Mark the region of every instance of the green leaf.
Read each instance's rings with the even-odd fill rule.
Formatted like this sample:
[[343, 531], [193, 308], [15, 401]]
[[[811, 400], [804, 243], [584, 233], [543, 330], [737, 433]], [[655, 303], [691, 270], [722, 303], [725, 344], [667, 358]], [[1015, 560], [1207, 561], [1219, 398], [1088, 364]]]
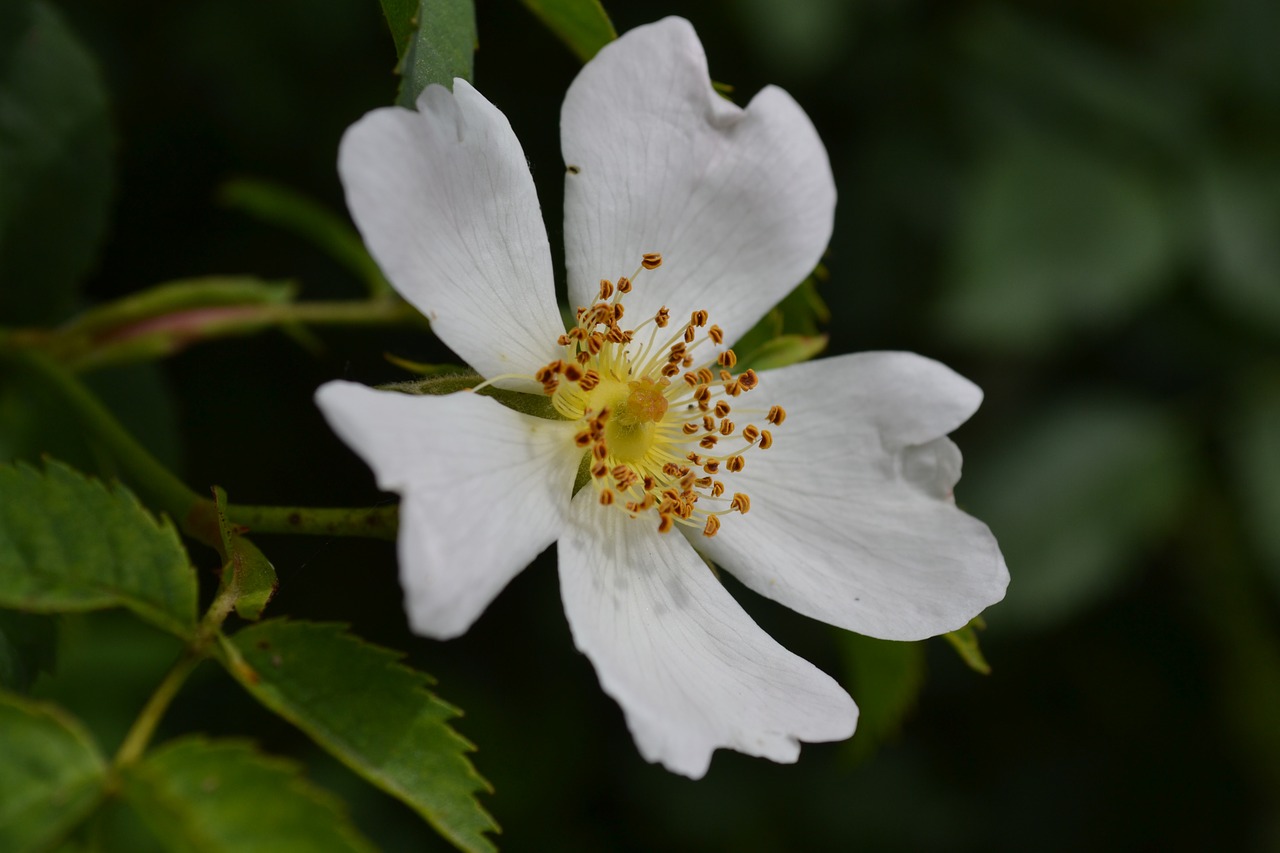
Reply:
[[372, 296], [386, 296], [394, 293], [358, 235], [346, 220], [313, 200], [293, 190], [271, 182], [251, 179], [236, 179], [223, 184], [219, 194], [220, 200], [228, 206], [246, 212], [262, 221], [272, 224], [298, 235], [326, 253], [361, 279]]
[[169, 850], [196, 853], [239, 853], [243, 851], [373, 851], [373, 846], [356, 831], [339, 800], [304, 780], [294, 763], [257, 753], [249, 744], [235, 741], [211, 741], [194, 736], [164, 745], [121, 771], [124, 798]]
[[985, 623], [981, 617], [975, 617], [971, 622], [962, 628], [943, 635], [969, 667], [980, 674], [987, 675], [991, 674], [991, 669], [980, 649], [977, 633], [977, 629], [985, 629]]
[[1162, 540], [1180, 516], [1191, 493], [1193, 448], [1186, 430], [1158, 408], [1123, 399], [1080, 397], [1063, 399], [1027, 422], [1005, 424], [1009, 438], [988, 454], [971, 453], [955, 497], [962, 507], [990, 524], [1009, 566], [1016, 567], [1016, 582], [1011, 584], [1006, 599], [991, 609], [990, 616], [1002, 628], [1045, 628], [1058, 625], [1122, 587], [1141, 560], [1142, 550]]
[[605, 45], [617, 38], [617, 33], [599, 0], [522, 0], [525, 6], [535, 15], [584, 63], [588, 61]]
[[1274, 591], [1280, 595], [1280, 507], [1280, 492], [1276, 488], [1280, 481], [1280, 371], [1258, 371], [1248, 377], [1247, 392], [1227, 418], [1228, 439], [1227, 444], [1235, 487], [1239, 498], [1236, 502], [1263, 569], [1268, 574]]
[[230, 522], [227, 516], [227, 496], [223, 489], [216, 486], [213, 490], [224, 561], [221, 581], [220, 594], [230, 590], [237, 614], [244, 619], [257, 620], [277, 590], [278, 580], [274, 567], [254, 544], [241, 535], [241, 529]]
[[400, 68], [402, 80], [396, 103], [413, 109], [419, 95], [428, 85], [437, 84], [452, 89], [454, 79], [460, 77], [470, 82], [473, 77], [473, 61], [477, 38], [473, 0], [419, 0], [416, 18], [418, 24], [401, 59]]
[[906, 715], [914, 708], [925, 679], [924, 644], [916, 642], [887, 641], [849, 633], [844, 635], [843, 648], [851, 683], [851, 691], [858, 699], [859, 719], [852, 747], [857, 757], [864, 758], [870, 755], [879, 744], [899, 731]]
[[5, 26], [0, 27], [0, 283], [0, 317], [8, 324], [44, 324], [63, 318], [73, 306], [76, 285], [89, 269], [103, 234], [112, 186], [111, 131], [105, 90], [94, 61], [49, 4], [21, 2], [6, 4]]
[[1026, 351], [1047, 348], [1074, 330], [1107, 328], [1133, 313], [1173, 280], [1166, 274], [1175, 258], [1176, 242], [1165, 204], [1140, 175], [1083, 152], [1030, 137], [1000, 144], [972, 178], [972, 189], [959, 212], [960, 228], [942, 318], [949, 333], [965, 341], [991, 348]]
[[52, 617], [6, 610], [0, 610], [0, 689], [25, 693], [40, 672], [52, 672], [55, 660], [57, 633]]
[[30, 701], [12, 694], [0, 692], [0, 794], [0, 850], [18, 852], [42, 849], [58, 840], [91, 812], [102, 793], [105, 769], [103, 761], [89, 735], [79, 723], [54, 706]]
[[223, 649], [229, 653], [228, 670], [263, 704], [297, 726], [363, 778], [409, 805], [453, 844], [467, 851], [490, 851], [496, 849], [484, 833], [498, 830], [496, 825], [475, 799], [476, 792], [491, 788], [476, 772], [465, 755], [474, 748], [447, 724], [460, 713], [428, 692], [429, 677], [399, 664], [397, 653], [365, 643], [336, 625], [272, 620], [239, 631]]
[[123, 486], [108, 487], [52, 460], [43, 472], [25, 465], [0, 466], [0, 606], [36, 612], [71, 612], [123, 606], [155, 625], [184, 639], [195, 635], [197, 584], [176, 530], [168, 520], [156, 521]]
[[1226, 157], [1210, 169], [1204, 178], [1209, 218], [1208, 241], [1211, 296], [1247, 322], [1264, 324], [1274, 332], [1280, 332], [1280, 172], [1271, 156], [1265, 157]]

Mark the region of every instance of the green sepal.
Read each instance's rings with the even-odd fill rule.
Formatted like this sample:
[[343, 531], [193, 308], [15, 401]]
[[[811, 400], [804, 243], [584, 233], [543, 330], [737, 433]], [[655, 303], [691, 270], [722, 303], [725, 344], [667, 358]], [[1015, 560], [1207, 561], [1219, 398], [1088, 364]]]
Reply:
[[984, 620], [980, 617], [975, 617], [965, 627], [942, 635], [956, 651], [964, 662], [973, 670], [985, 676], [991, 674], [991, 668], [985, 659], [979, 645], [977, 630], [985, 630], [986, 626]]
[[484, 833], [498, 830], [495, 822], [475, 799], [476, 792], [492, 790], [466, 757], [475, 748], [448, 725], [461, 713], [426, 690], [433, 679], [400, 663], [400, 653], [372, 645], [347, 632], [344, 626], [275, 619], [246, 628], [221, 644], [223, 663], [244, 688], [267, 707], [302, 730], [317, 743], [367, 781], [410, 806], [449, 841], [466, 851], [491, 851], [495, 849]]
[[219, 596], [230, 594], [237, 614], [242, 618], [253, 621], [258, 619], [278, 588], [278, 578], [273, 565], [253, 543], [243, 537], [241, 528], [230, 521], [227, 515], [227, 495], [221, 487], [214, 487], [213, 491], [220, 538], [222, 545], [221, 553], [224, 561]]
[[58, 842], [91, 812], [102, 796], [105, 779], [105, 763], [87, 730], [77, 721], [56, 706], [32, 701], [0, 690], [0, 798], [0, 850], [17, 853], [46, 849]]
[[870, 756], [880, 744], [900, 731], [903, 721], [915, 706], [925, 680], [924, 643], [881, 640], [847, 632], [844, 637], [843, 647], [850, 677], [852, 693], [858, 697], [859, 717], [857, 728], [851, 747], [855, 757], [862, 759]]
[[605, 45], [617, 38], [617, 32], [599, 0], [522, 0], [523, 4], [574, 53], [581, 62], [587, 62]]
[[139, 816], [166, 850], [199, 853], [239, 853], [247, 850], [331, 853], [372, 853], [375, 849], [352, 824], [341, 801], [305, 780], [295, 763], [260, 753], [244, 741], [214, 741], [199, 737], [189, 737], [159, 747], [120, 771], [122, 800]]
[[0, 606], [31, 612], [76, 612], [123, 606], [153, 625], [187, 640], [195, 635], [197, 594], [196, 579], [175, 528], [167, 519], [156, 520], [122, 484], [109, 487], [51, 459], [43, 472], [24, 464], [0, 466]]
[[474, 52], [478, 41], [473, 0], [419, 0], [412, 23], [414, 27], [400, 60], [398, 70], [402, 77], [396, 103], [407, 108], [415, 107], [419, 94], [429, 85], [438, 84], [452, 90], [455, 77], [469, 81], [473, 79]]
[[[483, 377], [473, 373], [460, 373], [452, 375], [431, 376], [418, 380], [412, 380], [377, 386], [380, 390], [387, 390], [414, 395], [443, 395], [468, 391], [484, 381]], [[554, 409], [550, 397], [542, 394], [531, 394], [499, 388], [489, 385], [473, 393], [493, 398], [510, 409], [544, 419], [563, 420], [562, 416]]]

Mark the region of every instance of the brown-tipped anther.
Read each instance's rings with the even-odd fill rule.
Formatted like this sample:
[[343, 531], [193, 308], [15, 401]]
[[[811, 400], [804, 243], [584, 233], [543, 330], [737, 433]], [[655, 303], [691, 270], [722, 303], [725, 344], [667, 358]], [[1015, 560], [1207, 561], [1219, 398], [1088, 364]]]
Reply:
[[745, 466], [745, 459], [740, 455], [735, 455], [729, 457], [726, 461], [726, 467], [729, 471], [734, 473], [742, 471]]
[[717, 325], [713, 325], [707, 330], [707, 334], [713, 344], [719, 345], [723, 342], [724, 338], [723, 330]]
[[707, 537], [712, 537], [716, 534], [720, 527], [720, 522], [718, 516], [712, 515], [708, 515], [703, 531], [703, 535]]
[[598, 460], [603, 460], [607, 458], [608, 452], [606, 443], [602, 441], [595, 443], [593, 450], [593, 456]]
[[692, 326], [701, 327], [705, 326], [709, 319], [709, 315], [707, 311], [703, 309], [699, 309], [692, 312], [690, 322]]
[[753, 369], [748, 369], [737, 378], [744, 390], [748, 391], [754, 388], [758, 385], [758, 377]]
[[582, 390], [586, 391], [590, 391], [599, 385], [600, 378], [599, 373], [593, 369], [587, 369], [578, 383]]
[[719, 426], [719, 431], [722, 435], [727, 436], [731, 435], [735, 429], [734, 423], [728, 418], [721, 419]]
[[571, 363], [566, 365], [563, 374], [566, 380], [576, 383], [582, 379], [585, 374], [584, 370], [577, 364]]
[[714, 448], [718, 440], [718, 436], [714, 434], [708, 434], [701, 439], [699, 443], [703, 448], [708, 449]]
[[600, 279], [599, 292], [598, 300], [604, 300], [608, 299], [612, 296], [614, 289], [614, 284], [607, 279]]
[[704, 472], [710, 475], [713, 475], [719, 472], [720, 461], [716, 459], [708, 459], [702, 467]]
[[680, 373], [680, 365], [671, 363], [668, 363], [661, 368], [661, 374], [665, 377], [673, 377]]
[[655, 488], [656, 482], [655, 478], [652, 476], [645, 476], [642, 482], [642, 487], [645, 492], [650, 492]]
[[713, 481], [711, 489], [711, 497], [719, 497], [724, 493], [725, 488], [722, 482], [718, 481]]
[[642, 257], [642, 265], [644, 269], [651, 270], [655, 269], [661, 266], [663, 260], [661, 253], [645, 253]]
[[693, 343], [696, 335], [693, 326], [686, 326], [683, 336], [684, 343]]
[[730, 396], [735, 397], [739, 396], [743, 391], [741, 384], [736, 379], [727, 383], [724, 388], [724, 392]]
[[608, 473], [608, 466], [603, 462], [597, 461], [590, 469], [591, 477], [598, 479], [606, 477]]
[[664, 328], [668, 325], [670, 316], [668, 307], [663, 306], [659, 309], [654, 318], [656, 325], [660, 328]]
[[730, 414], [731, 408], [727, 402], [723, 401], [718, 401], [714, 408], [714, 413], [716, 417], [723, 418]]
[[703, 416], [702, 423], [703, 429], [708, 432], [713, 432], [716, 428], [716, 423], [712, 415], [708, 414]]
[[766, 420], [770, 423], [776, 425], [781, 425], [786, 418], [786, 411], [780, 405], [774, 405], [770, 407]]
[[693, 373], [685, 373], [682, 378], [689, 386], [696, 388], [698, 384], [698, 377]]
[[691, 353], [686, 354], [681, 363], [681, 367], [687, 368], [691, 367], [694, 363], [694, 359]]
[[771, 447], [773, 440], [771, 433], [767, 430], [762, 430], [760, 436], [758, 447], [763, 450]]
[[714, 375], [710, 369], [706, 367], [698, 369], [697, 374], [700, 384], [707, 385], [711, 384], [714, 379]]
[[608, 506], [613, 504], [615, 499], [614, 493], [609, 489], [601, 489], [599, 500], [601, 505]]
[[624, 276], [619, 278], [616, 284], [617, 291], [621, 294], [626, 294], [630, 292], [632, 288], [631, 280]]
[[584, 365], [590, 360], [591, 356], [589, 352], [583, 349], [582, 351], [578, 352], [575, 358], [578, 364]]
[[674, 522], [674, 517], [669, 513], [661, 513], [658, 528], [658, 532], [665, 534], [669, 532], [673, 528]]
[[753, 445], [760, 436], [760, 430], [755, 424], [749, 424], [742, 430], [742, 438]]
[[557, 339], [557, 344], [560, 346], [568, 346], [570, 343], [570, 338], [568, 334], [561, 334]]
[[685, 423], [682, 427], [682, 432], [686, 435], [693, 435], [699, 431], [700, 427], [696, 422], [691, 422], [689, 423]]
[[726, 368], [731, 368], [737, 363], [736, 355], [732, 349], [723, 351], [718, 357], [717, 363]]
[[597, 332], [594, 332], [587, 337], [587, 352], [594, 356], [600, 352], [604, 344], [604, 336]]
[[584, 449], [592, 443], [592, 436], [590, 430], [584, 430], [574, 435], [574, 442], [576, 446]]
[[747, 494], [738, 492], [733, 495], [731, 503], [731, 508], [737, 511], [741, 514], [746, 514], [750, 509], [750, 500]]

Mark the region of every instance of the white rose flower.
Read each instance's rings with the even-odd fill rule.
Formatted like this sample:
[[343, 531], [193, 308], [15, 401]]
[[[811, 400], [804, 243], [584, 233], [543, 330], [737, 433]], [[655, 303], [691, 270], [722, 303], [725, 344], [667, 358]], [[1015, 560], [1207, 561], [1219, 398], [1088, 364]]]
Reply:
[[557, 541], [562, 598], [576, 644], [592, 661], [605, 691], [620, 703], [642, 756], [695, 779], [704, 775], [717, 746], [790, 763], [801, 742], [846, 739], [855, 729], [857, 706], [832, 678], [776, 643], [749, 618], [717, 580], [701, 553], [754, 590], [808, 616], [873, 637], [912, 641], [958, 628], [1004, 595], [1008, 572], [988, 527], [955, 508], [950, 492], [960, 475], [960, 452], [945, 436], [977, 410], [981, 390], [939, 363], [908, 353], [882, 352], [842, 356], [769, 371], [735, 373], [731, 345], [814, 268], [831, 236], [836, 191], [825, 150], [807, 116], [783, 90], [767, 87], [743, 110], [714, 93], [701, 46], [688, 21], [672, 18], [628, 32], [586, 65], [568, 91], [560, 117], [566, 175], [565, 223], [568, 290], [578, 321], [567, 333], [557, 308], [549, 247], [524, 153], [502, 113], [464, 81], [425, 89], [414, 111], [385, 107], [363, 117], [344, 136], [338, 163], [349, 206], [368, 247], [396, 289], [431, 320], [435, 333], [489, 382], [547, 396], [561, 419], [535, 418], [474, 392], [418, 397], [335, 381], [320, 388], [316, 400], [336, 432], [374, 469], [380, 487], [402, 496], [398, 555], [412, 630], [441, 640], [463, 634], [504, 586], [546, 547]]

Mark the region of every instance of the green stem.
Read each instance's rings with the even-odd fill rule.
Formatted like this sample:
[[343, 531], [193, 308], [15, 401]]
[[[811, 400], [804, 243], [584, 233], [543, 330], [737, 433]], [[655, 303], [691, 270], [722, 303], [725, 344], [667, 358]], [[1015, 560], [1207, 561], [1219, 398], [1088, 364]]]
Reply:
[[398, 505], [389, 505], [364, 509], [255, 506], [233, 504], [228, 506], [227, 515], [233, 523], [247, 527], [250, 533], [272, 533], [349, 536], [395, 540], [398, 527]]
[[187, 651], [168, 672], [147, 702], [127, 734], [113, 761], [113, 767], [118, 768], [131, 764], [139, 759], [145, 750], [166, 710], [189, 675], [206, 656], [202, 651], [192, 648]]
[[19, 350], [3, 355], [35, 374], [75, 409], [81, 427], [95, 436], [128, 474], [128, 481], [145, 504], [162, 509], [181, 522], [202, 498], [184, 484], [133, 438], [97, 398], [82, 383], [40, 353]]
[[[0, 352], [0, 358], [7, 358], [34, 373], [71, 405], [81, 426], [98, 439], [121, 468], [127, 482], [147, 505], [168, 513], [188, 535], [216, 548], [221, 545], [215, 503], [190, 489], [135, 440], [93, 394], [73, 376], [43, 355], [29, 350]], [[387, 506], [367, 509], [246, 506], [231, 504], [227, 510], [231, 520], [256, 532], [301, 534], [394, 539], [397, 531], [398, 506]]]

